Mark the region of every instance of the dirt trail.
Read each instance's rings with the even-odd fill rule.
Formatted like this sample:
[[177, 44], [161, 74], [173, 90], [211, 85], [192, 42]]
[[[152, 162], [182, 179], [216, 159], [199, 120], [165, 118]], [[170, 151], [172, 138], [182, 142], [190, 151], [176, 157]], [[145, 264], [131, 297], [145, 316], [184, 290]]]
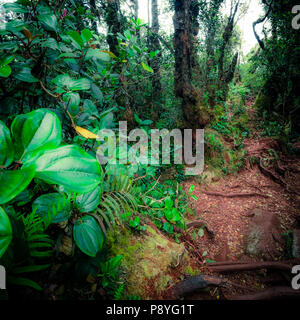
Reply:
[[[241, 260], [249, 260], [249, 256], [245, 251], [247, 230], [252, 217], [250, 216], [254, 209], [261, 208], [263, 211], [275, 213], [279, 219], [281, 224], [282, 232], [286, 232], [291, 229], [294, 222], [294, 217], [299, 211], [299, 206], [297, 209], [297, 200], [290, 194], [285, 191], [283, 187], [261, 173], [257, 166], [251, 169], [245, 169], [237, 175], [231, 175], [207, 187], [199, 185], [194, 181], [189, 181], [184, 185], [187, 191], [192, 183], [196, 186], [194, 193], [198, 199], [192, 206], [196, 212], [196, 217], [190, 216], [190, 220], [202, 220], [206, 222], [209, 229], [213, 231], [215, 235], [213, 240], [206, 236], [202, 237], [198, 236], [198, 248], [201, 253], [207, 252], [205, 258], [218, 261], [223, 261], [230, 260], [234, 261]], [[257, 195], [247, 197], [239, 196], [232, 198], [205, 194], [206, 191], [214, 193], [232, 194], [243, 193], [260, 193], [268, 198]], [[274, 260], [282, 258], [278, 255]]]
[[[197, 246], [197, 251], [206, 259], [221, 261], [248, 261], [256, 262], [261, 260], [276, 261], [286, 259], [285, 242], [282, 235], [296, 226], [296, 218], [300, 216], [300, 198], [299, 194], [300, 174], [300, 158], [287, 158], [286, 155], [279, 161], [275, 165], [282, 175], [278, 174], [273, 170], [261, 170], [259, 163], [251, 164], [250, 158], [265, 159], [268, 150], [272, 149], [281, 154], [277, 142], [270, 138], [263, 138], [256, 130], [251, 139], [245, 140], [245, 146], [248, 155], [245, 167], [237, 174], [231, 174], [216, 182], [207, 185], [199, 184], [194, 178], [184, 183], [184, 187], [187, 192], [191, 185], [195, 186], [194, 193], [198, 199], [191, 204], [195, 211], [195, 216], [188, 216], [189, 221], [198, 220], [204, 221], [215, 236], [211, 238], [205, 233], [198, 233], [198, 229], [191, 230]], [[280, 241], [266, 240], [263, 244], [269, 254], [268, 258], [250, 254], [247, 245], [249, 234], [249, 228], [253, 220], [253, 213], [256, 209], [266, 215], [270, 215], [279, 221], [278, 226]], [[230, 275], [228, 279], [235, 280], [250, 288], [263, 288], [262, 275], [256, 272], [243, 272]], [[251, 125], [254, 130], [257, 126], [254, 110], [250, 108], [249, 113], [252, 119]], [[238, 290], [221, 290], [223, 295], [232, 296], [238, 293], [244, 293]], [[211, 295], [219, 297], [219, 289], [211, 290]], [[263, 217], [260, 224], [268, 224], [268, 219]], [[273, 163], [267, 163], [267, 168], [272, 168]], [[198, 300], [198, 295], [189, 297]], [[267, 172], [274, 173], [275, 177]]]

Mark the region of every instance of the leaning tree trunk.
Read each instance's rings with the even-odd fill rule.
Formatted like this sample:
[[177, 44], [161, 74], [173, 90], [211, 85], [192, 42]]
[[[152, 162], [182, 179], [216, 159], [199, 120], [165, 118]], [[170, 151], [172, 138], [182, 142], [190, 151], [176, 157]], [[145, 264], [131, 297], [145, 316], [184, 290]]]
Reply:
[[219, 81], [223, 82], [225, 78], [224, 65], [224, 60], [226, 48], [232, 36], [234, 25], [234, 20], [238, 9], [239, 3], [239, 1], [238, 1], [235, 6], [233, 13], [231, 14], [229, 18], [222, 37], [223, 39], [223, 41], [220, 49], [219, 68]]
[[185, 121], [184, 125], [188, 128], [200, 128], [209, 123], [210, 119], [209, 113], [201, 101], [201, 94], [196, 90], [192, 84], [192, 38], [191, 13], [192, 7], [191, 9], [192, 0], [175, 0], [175, 12], [173, 20], [174, 24], [174, 44], [175, 66], [174, 78], [175, 84], [175, 96], [182, 99], [182, 108]]

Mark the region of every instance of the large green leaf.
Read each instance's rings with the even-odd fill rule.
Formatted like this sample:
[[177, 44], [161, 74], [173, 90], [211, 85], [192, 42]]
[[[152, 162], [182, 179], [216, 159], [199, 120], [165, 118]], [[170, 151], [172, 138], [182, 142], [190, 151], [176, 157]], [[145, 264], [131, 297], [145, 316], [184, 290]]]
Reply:
[[11, 73], [11, 67], [8, 65], [0, 65], [0, 77], [9, 77], [9, 76]]
[[86, 43], [87, 42], [93, 37], [91, 31], [89, 29], [85, 29], [81, 31], [81, 36], [82, 40]]
[[70, 90], [74, 91], [81, 90], [86, 90], [90, 89], [90, 82], [87, 78], [73, 79], [67, 74], [61, 74], [63, 75], [59, 75], [51, 81], [56, 84], [59, 90], [56, 90], [61, 93], [65, 90]]
[[0, 207], [0, 258], [2, 257], [9, 245], [12, 239], [12, 227], [8, 216], [4, 210]]
[[36, 164], [36, 177], [50, 184], [62, 185], [66, 191], [81, 193], [87, 193], [94, 189], [100, 182], [102, 180], [101, 169], [99, 164], [95, 158], [91, 156], [76, 145], [68, 145], [47, 151], [37, 158], [33, 159], [25, 165]]
[[104, 240], [104, 236], [100, 227], [96, 220], [92, 216], [86, 215], [75, 222], [73, 229], [73, 233], [74, 241], [81, 251], [88, 255], [94, 258], [101, 249], [103, 245]]
[[38, 82], [38, 79], [31, 74], [31, 69], [28, 67], [23, 67], [15, 76], [15, 78], [21, 81], [27, 82], [31, 83]]
[[18, 159], [24, 162], [42, 151], [59, 146], [62, 140], [62, 130], [60, 121], [56, 114], [51, 111], [42, 108], [23, 115], [18, 115], [14, 120], [11, 127], [13, 138]]
[[21, 5], [17, 3], [7, 3], [3, 5], [3, 6], [6, 11], [11, 11], [15, 13], [27, 13], [28, 11], [28, 9], [22, 5]]
[[95, 49], [89, 48], [85, 56], [85, 60], [88, 60], [93, 58], [98, 59], [105, 62], [109, 62], [110, 61], [110, 57], [109, 54], [106, 53], [101, 51], [100, 49]]
[[22, 28], [28, 26], [21, 20], [15, 20], [17, 19], [10, 21], [6, 23], [0, 23], [0, 34], [6, 34], [7, 32], [11, 32], [16, 33], [22, 30]]
[[63, 94], [63, 99], [65, 102], [68, 108], [68, 110], [72, 116], [75, 116], [80, 112], [79, 107], [80, 101], [80, 97], [79, 93], [75, 92], [68, 92]]
[[55, 15], [53, 14], [43, 14], [38, 16], [38, 19], [42, 24], [45, 29], [49, 31], [57, 31], [57, 19]]
[[67, 220], [71, 215], [71, 208], [70, 199], [67, 199], [65, 196], [58, 193], [52, 193], [48, 194], [44, 194], [39, 197], [34, 201], [32, 206], [33, 210], [36, 210], [36, 213], [44, 219], [48, 223], [59, 223]]
[[84, 45], [83, 40], [79, 33], [75, 31], [72, 30], [72, 31], [67, 32], [67, 33], [71, 38], [74, 42], [73, 43], [77, 49], [81, 49]]
[[76, 206], [80, 212], [90, 212], [96, 209], [97, 207], [100, 203], [101, 189], [99, 185], [98, 187], [91, 191], [91, 192], [81, 195], [77, 196], [75, 204]]
[[0, 205], [8, 202], [11, 200], [24, 190], [29, 184], [33, 178], [35, 173], [35, 166], [29, 166], [23, 169], [14, 171], [0, 171]]
[[8, 129], [4, 123], [0, 120], [0, 166], [4, 166], [5, 167], [9, 166], [12, 162], [14, 158], [14, 150], [13, 146], [9, 129]]

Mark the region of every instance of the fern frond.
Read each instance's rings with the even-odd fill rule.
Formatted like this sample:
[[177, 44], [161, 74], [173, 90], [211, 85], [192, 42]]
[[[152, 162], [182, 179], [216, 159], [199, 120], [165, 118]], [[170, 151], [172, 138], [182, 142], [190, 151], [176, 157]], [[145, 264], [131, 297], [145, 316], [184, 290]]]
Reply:
[[50, 248], [52, 249], [54, 241], [46, 234], [44, 233], [45, 229], [44, 221], [40, 216], [36, 214], [36, 209], [27, 215], [23, 214], [19, 214], [17, 219], [22, 221], [24, 225], [24, 240], [27, 242], [31, 257], [47, 257], [52, 255], [52, 250], [45, 250], [45, 248], [49, 249]]
[[123, 295], [125, 285], [124, 287], [124, 283], [123, 283], [121, 284], [119, 285], [121, 286], [117, 286], [119, 287], [115, 290], [114, 295], [113, 301], [114, 300], [121, 300]]
[[132, 180], [128, 176], [124, 175], [117, 176], [115, 175], [106, 175], [103, 183], [103, 187], [102, 200], [100, 205], [97, 211], [103, 220], [108, 226], [110, 228], [117, 223], [122, 223], [122, 215], [126, 212], [133, 212], [137, 211], [138, 207], [138, 201], [139, 189], [134, 186]]

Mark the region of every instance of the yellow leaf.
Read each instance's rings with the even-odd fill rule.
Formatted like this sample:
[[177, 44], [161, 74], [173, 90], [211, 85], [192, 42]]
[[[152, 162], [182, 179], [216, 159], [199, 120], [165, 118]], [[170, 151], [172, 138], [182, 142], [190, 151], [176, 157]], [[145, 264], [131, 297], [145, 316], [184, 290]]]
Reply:
[[119, 43], [126, 46], [128, 46], [128, 44], [123, 42]]
[[75, 126], [75, 129], [77, 133], [87, 139], [97, 139], [98, 137], [97, 135], [86, 129], [78, 126]]
[[111, 58], [117, 58], [115, 54], [107, 50], [101, 50], [102, 52], [107, 53], [108, 53]]
[[126, 63], [128, 61], [126, 60], [122, 60], [123, 63]]

